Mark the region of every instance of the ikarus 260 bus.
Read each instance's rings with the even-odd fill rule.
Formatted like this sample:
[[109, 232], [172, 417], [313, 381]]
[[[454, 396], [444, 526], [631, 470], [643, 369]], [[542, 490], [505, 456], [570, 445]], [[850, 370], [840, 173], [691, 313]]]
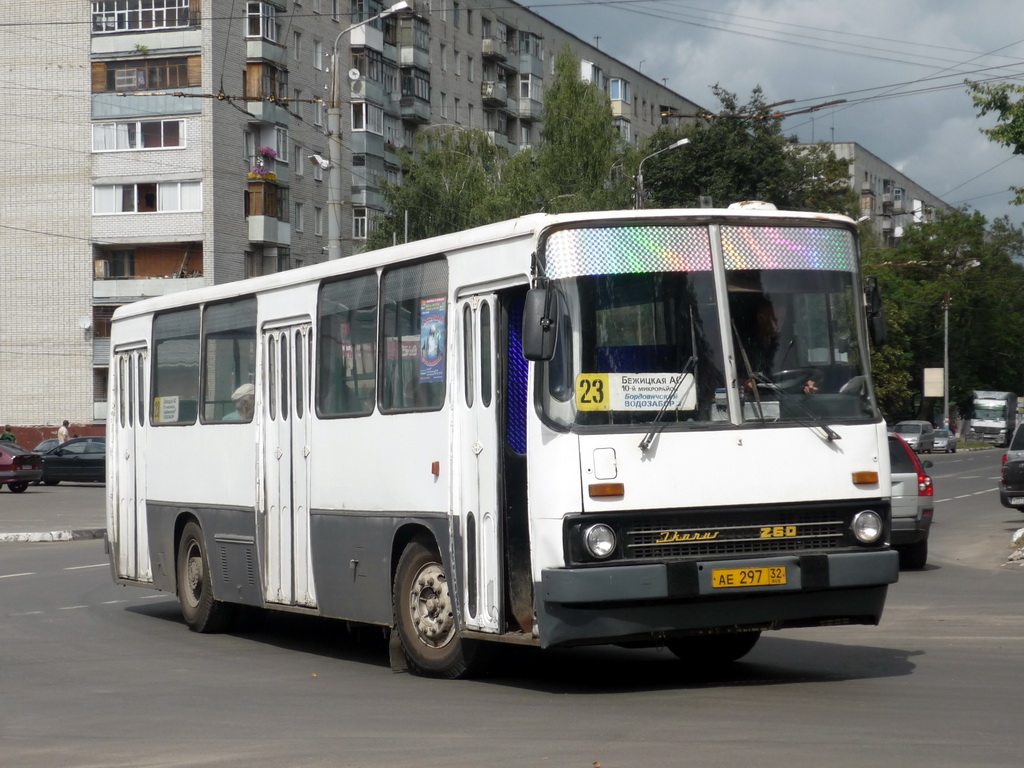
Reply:
[[[747, 653], [764, 630], [879, 622], [889, 584], [898, 578], [897, 554], [888, 547], [890, 483], [885, 425], [875, 403], [868, 362], [868, 323], [854, 225], [849, 218], [746, 205], [732, 208], [539, 214], [291, 271], [138, 302], [118, 309], [112, 322], [108, 436], [108, 538], [116, 582], [177, 593], [188, 627], [206, 633], [228, 627], [236, 604], [286, 610], [391, 628], [393, 663], [427, 676], [456, 677], [472, 672], [490, 641], [549, 647], [595, 644], [662, 646], [685, 660], [733, 660]], [[253, 416], [232, 401], [247, 395], [256, 401]]]

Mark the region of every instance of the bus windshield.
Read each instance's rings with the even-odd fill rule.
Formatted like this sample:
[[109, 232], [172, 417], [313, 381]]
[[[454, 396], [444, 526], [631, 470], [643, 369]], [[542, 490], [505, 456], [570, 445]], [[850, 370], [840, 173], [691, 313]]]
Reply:
[[[677, 428], [815, 421], [875, 421], [878, 416], [866, 373], [859, 287], [855, 274], [852, 236], [843, 229], [829, 230], [826, 238], [795, 228], [785, 233], [787, 242], [804, 240], [850, 250], [847, 259], [800, 258], [809, 247], [800, 241], [798, 257], [762, 256], [757, 238], [772, 227], [736, 227], [737, 233], [711, 231], [705, 226], [631, 226], [556, 231], [546, 240], [549, 276], [558, 298], [559, 330], [554, 358], [540, 368], [542, 414], [561, 428], [645, 425], [664, 420]], [[716, 286], [710, 243], [719, 236], [725, 244], [724, 286]], [[729, 247], [730, 239], [754, 242], [757, 259]]]

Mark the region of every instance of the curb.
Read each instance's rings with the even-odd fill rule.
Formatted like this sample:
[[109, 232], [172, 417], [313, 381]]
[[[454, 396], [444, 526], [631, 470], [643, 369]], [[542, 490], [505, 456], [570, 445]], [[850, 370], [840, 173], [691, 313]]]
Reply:
[[106, 532], [105, 528], [96, 528], [94, 529], [84, 529], [44, 532], [24, 533], [0, 533], [0, 542], [50, 542], [98, 539], [103, 538]]

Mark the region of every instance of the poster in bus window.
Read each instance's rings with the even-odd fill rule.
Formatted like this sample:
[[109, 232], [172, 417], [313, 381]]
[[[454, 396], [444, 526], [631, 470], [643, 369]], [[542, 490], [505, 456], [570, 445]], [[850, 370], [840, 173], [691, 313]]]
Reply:
[[421, 299], [420, 379], [421, 382], [444, 382], [444, 360], [446, 317], [446, 297]]

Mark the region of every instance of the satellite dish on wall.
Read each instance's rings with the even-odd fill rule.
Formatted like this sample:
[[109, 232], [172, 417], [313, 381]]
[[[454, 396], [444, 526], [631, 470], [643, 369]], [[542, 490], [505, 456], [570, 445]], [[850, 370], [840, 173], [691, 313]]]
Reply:
[[83, 316], [78, 318], [77, 323], [79, 328], [83, 330], [87, 330], [92, 327], [92, 317]]
[[352, 67], [348, 72], [348, 76], [351, 81], [355, 81], [360, 80], [361, 74], [358, 68]]

